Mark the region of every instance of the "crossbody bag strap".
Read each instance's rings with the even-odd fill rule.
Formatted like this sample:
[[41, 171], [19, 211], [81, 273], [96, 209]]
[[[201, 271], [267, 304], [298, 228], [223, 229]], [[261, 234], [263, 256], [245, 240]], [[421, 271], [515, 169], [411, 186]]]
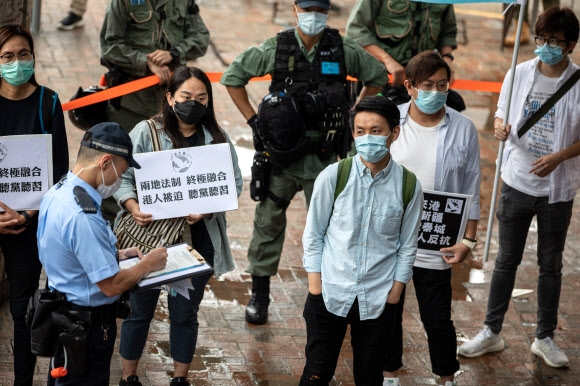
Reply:
[[152, 145], [152, 150], [155, 151], [161, 151], [160, 137], [154, 121], [150, 118], [147, 122], [149, 126]]
[[568, 79], [562, 87], [558, 90], [536, 111], [522, 126], [517, 132], [519, 139], [548, 112], [562, 96], [566, 94], [576, 83], [580, 78], [580, 68]]

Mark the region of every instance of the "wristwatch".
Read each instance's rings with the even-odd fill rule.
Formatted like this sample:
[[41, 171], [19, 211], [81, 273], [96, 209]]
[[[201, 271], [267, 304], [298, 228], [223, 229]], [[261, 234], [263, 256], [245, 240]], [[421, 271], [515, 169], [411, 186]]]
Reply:
[[173, 59], [174, 62], [176, 62], [178, 61], [180, 56], [180, 52], [174, 47], [169, 50], [169, 52], [170, 54]]
[[25, 222], [24, 226], [29, 226], [32, 221], [32, 217], [25, 211], [18, 211], [20, 212], [17, 212], [25, 218]]
[[454, 60], [454, 56], [450, 53], [449, 52], [441, 55], [442, 58], [447, 57], [451, 59], [453, 62]]
[[475, 248], [477, 241], [477, 240], [466, 237], [464, 237], [462, 241], [462, 243], [470, 248], [470, 250], [473, 250]]

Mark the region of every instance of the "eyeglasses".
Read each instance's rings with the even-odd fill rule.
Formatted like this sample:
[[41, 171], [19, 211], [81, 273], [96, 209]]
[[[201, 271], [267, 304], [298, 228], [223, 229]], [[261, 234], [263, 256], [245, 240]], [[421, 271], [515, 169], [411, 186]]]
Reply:
[[546, 39], [546, 38], [540, 36], [536, 36], [534, 39], [537, 46], [542, 46], [547, 42], [549, 47], [553, 48], [557, 48], [560, 44], [564, 43], [568, 44], [570, 42], [567, 40], [562, 40], [555, 38]]
[[1, 58], [3, 63], [10, 63], [16, 60], [16, 59], [25, 61], [33, 59], [34, 55], [31, 50], [22, 50], [16, 55], [13, 53], [9, 52], [2, 55], [0, 57]]
[[426, 81], [422, 83], [417, 87], [416, 88], [420, 90], [427, 91], [434, 91], [436, 90], [440, 92], [447, 92], [449, 88], [449, 83], [447, 80], [443, 80], [436, 83], [430, 81]]

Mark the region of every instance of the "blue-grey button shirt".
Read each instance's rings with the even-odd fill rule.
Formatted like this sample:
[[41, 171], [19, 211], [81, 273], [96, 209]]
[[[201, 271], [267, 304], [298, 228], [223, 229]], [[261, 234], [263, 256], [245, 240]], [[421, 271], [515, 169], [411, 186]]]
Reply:
[[337, 198], [332, 210], [338, 169], [337, 162], [321, 172], [315, 182], [303, 238], [304, 252], [303, 264], [307, 272], [321, 272], [323, 299], [328, 310], [335, 315], [346, 317], [356, 298], [358, 298], [361, 320], [378, 318], [383, 311], [394, 280], [404, 283], [410, 281], [417, 248], [417, 239], [424, 194], [418, 181], [414, 195], [406, 210], [403, 212], [402, 167], [391, 160], [385, 169], [377, 173], [373, 179], [369, 170], [356, 154], [345, 189]]
[[73, 190], [75, 186], [83, 187], [93, 200], [97, 208], [100, 208], [102, 198], [96, 190], [81, 179], [69, 172], [64, 183], [53, 186], [42, 199], [39, 214], [39, 222], [37, 235], [40, 260], [47, 274], [50, 287], [66, 294], [68, 301], [81, 306], [98, 306], [113, 303], [117, 297], [108, 297], [100, 291], [96, 283], [113, 276], [120, 271], [116, 258], [116, 237], [107, 225], [99, 209], [95, 214], [85, 213], [75, 200]]

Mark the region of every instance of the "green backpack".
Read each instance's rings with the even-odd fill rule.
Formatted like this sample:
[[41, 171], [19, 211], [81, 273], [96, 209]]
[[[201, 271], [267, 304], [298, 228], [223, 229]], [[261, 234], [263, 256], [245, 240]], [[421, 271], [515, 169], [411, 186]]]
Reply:
[[[347, 183], [351, 170], [353, 157], [348, 157], [339, 161], [337, 175], [337, 183], [335, 189], [333, 207], [334, 209], [334, 203], [339, 195], [344, 189]], [[405, 212], [408, 205], [412, 198], [415, 191], [416, 183], [416, 177], [414, 173], [402, 166], [403, 170], [403, 182], [402, 186], [403, 192], [403, 208]]]

